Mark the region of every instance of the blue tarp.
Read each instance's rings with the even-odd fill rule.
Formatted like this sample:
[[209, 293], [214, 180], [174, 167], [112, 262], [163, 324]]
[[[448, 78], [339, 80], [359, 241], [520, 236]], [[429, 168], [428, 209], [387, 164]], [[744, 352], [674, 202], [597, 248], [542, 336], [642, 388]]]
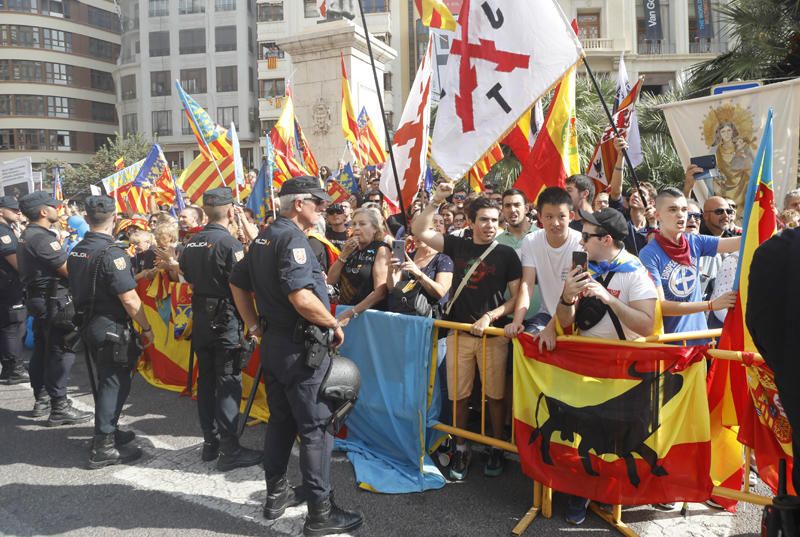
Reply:
[[358, 365], [361, 375], [361, 389], [358, 402], [346, 421], [347, 435], [345, 440], [337, 439], [336, 448], [347, 452], [355, 470], [356, 480], [361, 488], [383, 493], [400, 493], [417, 492], [444, 487], [445, 480], [428, 455], [426, 449], [437, 434], [429, 428], [438, 420], [439, 406], [438, 382], [434, 382], [432, 396], [435, 404], [428, 405], [433, 323], [431, 319], [368, 310], [349, 323], [345, 330], [345, 342], [339, 351]]

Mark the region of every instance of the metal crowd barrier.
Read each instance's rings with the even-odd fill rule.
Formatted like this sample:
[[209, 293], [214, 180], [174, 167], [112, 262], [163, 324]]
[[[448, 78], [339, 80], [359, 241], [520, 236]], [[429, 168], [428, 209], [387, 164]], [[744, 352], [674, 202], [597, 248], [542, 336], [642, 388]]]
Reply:
[[[580, 336], [559, 336], [556, 340], [562, 342], [571, 341], [604, 345], [626, 346], [640, 348], [652, 348], [665, 347], [667, 343], [680, 343], [685, 346], [688, 341], [698, 339], [711, 339], [711, 345], [708, 354], [711, 358], [743, 362], [746, 353], [714, 349], [722, 329], [711, 330], [655, 335], [631, 341], [625, 341], [593, 338]], [[456, 400], [452, 402], [452, 419], [451, 424], [440, 423], [434, 426], [436, 430], [474, 442], [501, 449], [513, 453], [519, 453], [515, 444], [513, 410], [512, 417], [511, 441], [506, 441], [486, 435], [486, 396], [484, 384], [481, 382], [480, 433], [456, 427]], [[523, 516], [512, 530], [513, 535], [521, 535], [540, 513], [546, 518], [552, 517], [552, 489], [534, 481], [533, 486], [533, 502], [531, 507]], [[750, 458], [751, 450], [746, 447], [745, 460], [744, 491], [715, 486], [712, 490], [712, 495], [762, 506], [772, 505], [772, 498], [754, 494], [749, 491]], [[433, 382], [437, 365], [436, 354], [439, 330], [453, 330], [454, 355], [458, 356], [459, 334], [463, 332], [468, 333], [472, 325], [447, 321], [435, 320], [433, 338], [434, 358], [431, 362], [431, 382]], [[593, 502], [589, 505], [593, 512], [608, 523], [621, 534], [630, 537], [638, 537], [638, 534], [621, 520], [622, 505], [613, 505], [610, 512], [600, 508]], [[482, 348], [481, 357], [483, 369], [486, 372], [486, 336], [504, 336], [504, 330], [497, 328], [487, 328], [482, 337]], [[458, 379], [458, 360], [454, 360], [453, 377]], [[754, 363], [763, 362], [763, 358], [759, 354], [751, 355]], [[505, 389], [513, 389], [513, 384]], [[458, 382], [453, 382], [455, 388]]]

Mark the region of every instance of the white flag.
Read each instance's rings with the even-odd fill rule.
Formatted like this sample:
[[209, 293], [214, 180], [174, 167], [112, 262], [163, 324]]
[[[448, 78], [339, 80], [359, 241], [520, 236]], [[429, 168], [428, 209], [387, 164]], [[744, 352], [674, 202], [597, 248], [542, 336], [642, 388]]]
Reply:
[[97, 196], [102, 195], [102, 192], [100, 187], [95, 185], [90, 185], [90, 191], [92, 195]]
[[762, 136], [770, 106], [780, 110], [773, 118], [774, 137], [773, 156], [773, 174], [776, 205], [782, 206], [785, 194], [796, 186], [798, 167], [798, 152], [800, 124], [800, 78], [790, 81], [662, 105], [659, 107], [664, 113], [676, 151], [684, 169], [688, 167], [692, 157], [714, 155], [721, 180], [696, 181], [694, 192], [702, 204], [711, 194], [733, 199], [741, 209], [744, 205], [744, 198], [758, 145]]
[[233, 122], [231, 122], [230, 131], [232, 148], [234, 160], [234, 170], [237, 200], [238, 200], [238, 195], [239, 189], [245, 186], [244, 172], [243, 167], [238, 136]]
[[580, 43], [558, 4], [553, 0], [495, 0], [491, 2], [464, 0], [448, 60], [446, 77], [443, 82], [444, 94], [439, 104], [433, 138], [433, 158], [441, 170], [451, 179], [459, 179], [510, 129], [531, 106], [559, 80], [568, 69], [577, 63], [583, 54]]
[[[638, 116], [634, 108], [631, 117], [629, 131], [627, 135], [627, 141], [629, 145], [628, 154], [634, 168], [643, 162], [641, 143], [638, 121]], [[620, 56], [614, 111], [629, 93], [631, 88], [624, 60], [624, 51]]]
[[[421, 186], [427, 167], [428, 141], [429, 139], [433, 36], [429, 36], [428, 46], [411, 87], [398, 128], [393, 137], [392, 147], [398, 172], [400, 176], [399, 181], [403, 202], [407, 208]], [[383, 168], [379, 188], [390, 201], [398, 206], [398, 196], [397, 185], [391, 163], [386, 163]]]

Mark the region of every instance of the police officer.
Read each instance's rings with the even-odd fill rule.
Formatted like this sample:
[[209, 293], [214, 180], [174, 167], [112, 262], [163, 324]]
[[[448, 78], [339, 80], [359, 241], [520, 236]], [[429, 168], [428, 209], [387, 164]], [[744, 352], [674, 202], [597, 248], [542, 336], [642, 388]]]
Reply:
[[243, 246], [229, 232], [228, 227], [234, 217], [233, 195], [230, 188], [222, 187], [204, 192], [203, 207], [209, 223], [186, 243], [179, 264], [184, 277], [192, 286], [193, 346], [197, 354], [199, 367], [197, 391], [198, 415], [204, 438], [202, 461], [217, 460], [217, 469], [224, 472], [240, 467], [252, 466], [261, 462], [263, 453], [240, 446], [236, 432], [242, 393], [241, 380], [242, 359], [247, 359], [241, 349], [241, 323], [231, 298], [228, 279], [235, 264], [243, 258]]
[[115, 200], [106, 196], [90, 196], [85, 200], [86, 220], [91, 229], [70, 253], [67, 262], [69, 287], [75, 302], [84, 343], [97, 372], [94, 436], [89, 457], [89, 468], [94, 469], [135, 460], [142, 455], [141, 449], [131, 445], [135, 433], [118, 429], [118, 420], [123, 406], [129, 394], [133, 372], [142, 350], [138, 337], [133, 328], [131, 318], [142, 327], [142, 340], [147, 346], [152, 340], [152, 330], [146, 318], [136, 287], [130, 258], [125, 250], [114, 242], [113, 236], [115, 221]]
[[261, 330], [251, 292], [255, 294], [255, 302], [266, 323], [265, 341], [260, 350], [270, 416], [266, 431], [264, 461], [267, 492], [264, 516], [269, 519], [279, 518], [288, 506], [296, 505], [299, 501], [285, 476], [292, 446], [296, 436], [300, 436], [300, 467], [309, 508], [303, 531], [308, 536], [342, 533], [358, 528], [363, 522], [362, 514], [345, 511], [334, 504], [331, 494], [330, 463], [334, 436], [325, 428], [331, 416], [331, 402], [320, 396], [320, 389], [332, 358], [326, 355], [317, 369], [307, 365], [305, 357], [304, 327], [307, 323], [334, 330], [334, 345], [340, 345], [344, 339], [342, 328], [330, 311], [326, 282], [303, 230], [317, 223], [329, 197], [321, 188], [317, 178], [306, 176], [286, 180], [280, 191], [280, 216], [255, 240], [243, 261], [237, 265], [231, 278], [231, 291], [250, 335], [259, 335]]
[[29, 378], [26, 370], [22, 362], [23, 342], [26, 328], [25, 324], [27, 313], [24, 303], [24, 291], [18, 274], [17, 255], [18, 238], [12, 226], [18, 222], [20, 217], [19, 204], [14, 196], [1, 196], [0, 201], [0, 361], [2, 368], [0, 379], [7, 384], [18, 384], [28, 382]]
[[43, 191], [38, 191], [23, 196], [19, 201], [20, 210], [29, 219], [29, 224], [22, 234], [17, 252], [17, 259], [22, 282], [26, 289], [27, 297], [26, 303], [29, 314], [33, 316], [34, 349], [29, 366], [30, 379], [36, 400], [33, 409], [33, 417], [43, 416], [49, 412], [47, 426], [55, 426], [82, 423], [92, 418], [92, 413], [80, 411], [74, 408], [66, 393], [69, 374], [75, 359], [75, 354], [65, 343], [64, 336], [75, 331], [71, 323], [74, 309], [67, 285], [67, 255], [51, 227], [59, 221], [57, 209], [62, 203]]

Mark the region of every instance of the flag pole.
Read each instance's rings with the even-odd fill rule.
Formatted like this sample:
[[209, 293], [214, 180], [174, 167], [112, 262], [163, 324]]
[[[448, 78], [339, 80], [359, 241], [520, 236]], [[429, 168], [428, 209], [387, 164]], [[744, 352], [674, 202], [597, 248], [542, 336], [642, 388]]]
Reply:
[[[620, 137], [620, 133], [614, 122], [612, 114], [603, 96], [596, 79], [585, 56], [583, 56], [583, 63], [591, 80], [614, 133], [618, 137]], [[623, 148], [621, 150], [626, 164], [631, 174], [631, 178], [635, 188], [639, 194], [643, 206], [645, 206], [645, 195], [638, 179], [636, 172], [628, 154], [627, 150]]]
[[274, 160], [274, 154], [272, 145], [269, 136], [266, 136], [267, 159], [266, 163], [267, 167], [267, 180], [269, 181], [270, 195], [273, 216], [273, 220], [277, 218], [276, 203], [273, 178], [274, 174], [274, 170], [273, 166]]
[[[208, 154], [222, 182], [223, 186], [225, 185], [225, 180], [217, 164], [217, 162], [205, 138], [202, 134], [201, 130], [194, 116], [186, 107], [186, 103], [182, 99], [182, 106], [184, 107], [184, 111], [187, 115], [194, 126], [197, 133], [199, 133]], [[183, 91], [178, 80], [175, 81], [178, 82], [178, 87]]]
[[408, 225], [405, 208], [394, 155], [385, 112], [381, 88], [379, 82], [374, 58], [371, 45], [371, 41], [364, 10], [362, 0], [358, 0], [359, 7], [369, 56], [378, 100], [383, 121], [386, 140], [388, 143], [388, 150], [398, 196], [398, 202], [402, 218], [403, 225], [408, 231]]

